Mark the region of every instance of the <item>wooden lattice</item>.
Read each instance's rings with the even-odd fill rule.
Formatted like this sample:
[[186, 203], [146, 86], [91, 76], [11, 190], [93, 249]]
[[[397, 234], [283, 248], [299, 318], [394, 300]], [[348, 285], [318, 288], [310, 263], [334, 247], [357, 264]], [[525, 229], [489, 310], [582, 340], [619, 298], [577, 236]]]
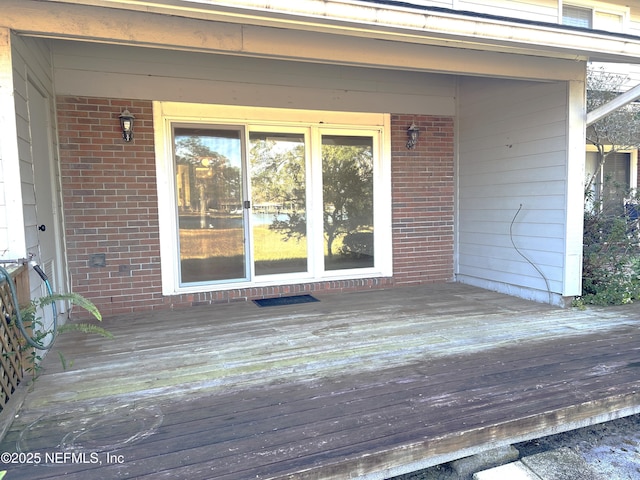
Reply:
[[[24, 371], [24, 359], [22, 348], [21, 335], [15, 323], [15, 314], [16, 310], [9, 285], [6, 281], [2, 280], [0, 284], [0, 413], [22, 380]], [[11, 273], [13, 281], [19, 296], [18, 302], [22, 304], [25, 288], [28, 293], [27, 272], [26, 267], [22, 267]]]

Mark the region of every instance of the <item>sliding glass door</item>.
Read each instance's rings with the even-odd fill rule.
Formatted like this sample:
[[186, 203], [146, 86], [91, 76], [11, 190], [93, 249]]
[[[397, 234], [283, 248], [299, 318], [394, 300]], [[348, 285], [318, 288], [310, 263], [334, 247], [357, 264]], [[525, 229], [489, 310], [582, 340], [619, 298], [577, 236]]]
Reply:
[[313, 125], [299, 126], [267, 125], [205, 125], [173, 124], [173, 166], [175, 177], [175, 209], [177, 218], [178, 272], [180, 286], [207, 284], [238, 284], [325, 278], [334, 275], [364, 275], [376, 268], [375, 229], [375, 173], [379, 167], [379, 132]]
[[174, 155], [176, 178], [175, 188], [178, 223], [179, 265], [180, 284], [223, 282], [246, 280], [248, 276], [246, 256], [246, 206], [244, 197], [243, 166], [243, 132], [240, 128], [208, 127], [185, 127], [174, 127]]

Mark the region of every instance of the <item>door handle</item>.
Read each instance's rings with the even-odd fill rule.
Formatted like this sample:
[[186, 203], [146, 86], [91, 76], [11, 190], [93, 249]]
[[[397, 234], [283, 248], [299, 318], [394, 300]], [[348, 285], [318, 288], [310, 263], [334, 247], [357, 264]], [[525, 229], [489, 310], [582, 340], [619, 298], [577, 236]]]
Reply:
[[46, 225], [42, 224], [38, 226], [38, 230], [43, 232], [46, 231]]

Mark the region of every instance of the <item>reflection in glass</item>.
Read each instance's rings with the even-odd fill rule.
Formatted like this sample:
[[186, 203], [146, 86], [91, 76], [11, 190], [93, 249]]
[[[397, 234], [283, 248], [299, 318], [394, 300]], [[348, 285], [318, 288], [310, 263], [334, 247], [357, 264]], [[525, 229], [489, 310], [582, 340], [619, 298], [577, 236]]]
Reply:
[[325, 249], [325, 270], [331, 270], [374, 267], [373, 233], [373, 141], [371, 137], [344, 136], [338, 135], [322, 135], [323, 206]]
[[244, 239], [244, 227], [242, 198], [242, 169], [241, 132], [237, 129], [185, 128], [174, 128], [174, 153], [176, 172], [176, 197], [178, 216], [181, 284], [246, 278]]
[[250, 157], [252, 197], [252, 222], [254, 253], [254, 265], [256, 275], [266, 275], [307, 271], [307, 259], [305, 169], [305, 143], [303, 134], [265, 133], [253, 132], [249, 135], [251, 148]]

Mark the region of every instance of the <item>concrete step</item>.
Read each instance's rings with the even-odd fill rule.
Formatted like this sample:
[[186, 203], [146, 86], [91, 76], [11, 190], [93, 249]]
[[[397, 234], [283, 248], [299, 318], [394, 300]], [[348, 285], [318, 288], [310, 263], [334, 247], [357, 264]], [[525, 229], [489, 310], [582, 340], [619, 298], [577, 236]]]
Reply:
[[511, 445], [508, 445], [483, 452], [451, 462], [450, 466], [457, 475], [458, 479], [470, 479], [473, 473], [515, 461], [520, 457], [518, 450]]
[[473, 475], [473, 480], [607, 480], [601, 476], [575, 451], [565, 447], [525, 457], [518, 461], [478, 472]]
[[473, 475], [473, 480], [540, 480], [542, 479], [520, 461], [518, 461], [478, 472]]

